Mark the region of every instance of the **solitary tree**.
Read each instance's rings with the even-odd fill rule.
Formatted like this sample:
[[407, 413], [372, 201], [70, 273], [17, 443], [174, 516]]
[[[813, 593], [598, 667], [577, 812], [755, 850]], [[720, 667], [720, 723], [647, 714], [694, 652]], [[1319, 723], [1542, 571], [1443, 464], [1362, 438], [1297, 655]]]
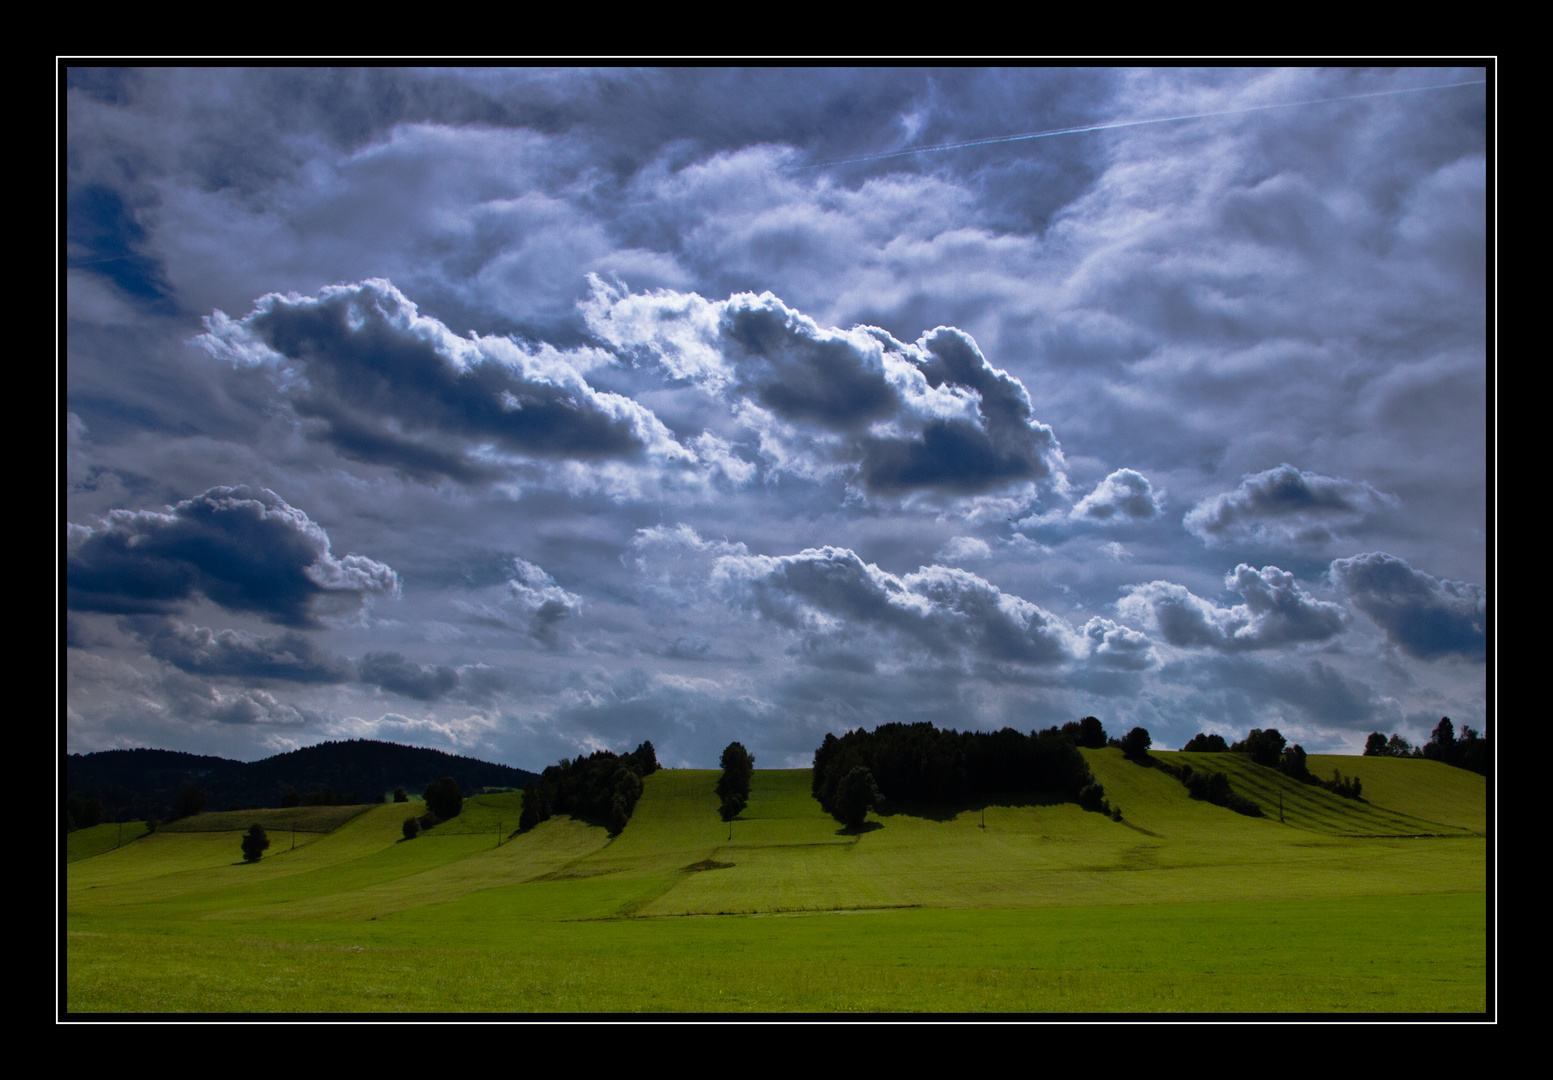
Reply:
[[416, 838], [421, 830], [420, 822], [416, 817], [412, 816], [405, 819], [402, 828], [404, 839], [409, 840]]
[[1140, 760], [1146, 757], [1151, 744], [1151, 737], [1148, 731], [1141, 727], [1135, 727], [1124, 736], [1121, 741], [1121, 748], [1126, 757], [1136, 760]]
[[1382, 732], [1374, 732], [1369, 735], [1362, 756], [1386, 756], [1387, 750], [1387, 738]]
[[270, 842], [263, 827], [255, 822], [242, 840], [241, 845], [245, 861], [255, 863], [260, 860], [264, 851], [270, 847]]
[[396, 803], [407, 803], [409, 799], [408, 795], [404, 788], [401, 786], [395, 789], [393, 795], [393, 801]]
[[753, 768], [754, 759], [740, 743], [735, 740], [723, 751], [720, 762], [724, 771], [718, 782], [716, 790], [721, 800], [720, 812], [723, 820], [730, 821], [747, 807]]

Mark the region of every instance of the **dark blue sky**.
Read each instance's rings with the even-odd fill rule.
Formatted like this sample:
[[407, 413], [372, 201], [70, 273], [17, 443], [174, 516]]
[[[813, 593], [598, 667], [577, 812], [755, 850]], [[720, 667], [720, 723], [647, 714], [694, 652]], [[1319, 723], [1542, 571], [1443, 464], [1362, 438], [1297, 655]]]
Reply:
[[805, 765], [825, 733], [896, 720], [1027, 730], [1094, 714], [1115, 734], [1142, 724], [1160, 746], [1272, 725], [1310, 751], [1357, 752], [1374, 729], [1422, 741], [1441, 716], [1484, 729], [1487, 663], [1487, 91], [1483, 67], [1220, 69], [70, 69], [65, 100], [67, 741], [72, 751], [151, 745], [250, 759], [329, 738], [384, 737], [538, 769], [564, 755], [653, 741], [664, 763], [708, 767], [737, 738], [766, 766]]

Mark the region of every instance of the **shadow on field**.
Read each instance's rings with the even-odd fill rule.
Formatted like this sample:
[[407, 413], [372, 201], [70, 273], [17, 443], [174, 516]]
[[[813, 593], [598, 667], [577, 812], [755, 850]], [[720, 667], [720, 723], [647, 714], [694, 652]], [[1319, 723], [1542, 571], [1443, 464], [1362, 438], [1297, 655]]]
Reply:
[[978, 814], [989, 807], [1011, 807], [1015, 808], [1062, 805], [1073, 801], [1058, 794], [1046, 794], [1027, 792], [994, 793], [980, 798], [954, 802], [936, 803], [890, 800], [881, 808], [875, 808], [874, 813], [880, 817], [904, 816], [919, 818], [941, 823], [950, 821], [965, 812]]

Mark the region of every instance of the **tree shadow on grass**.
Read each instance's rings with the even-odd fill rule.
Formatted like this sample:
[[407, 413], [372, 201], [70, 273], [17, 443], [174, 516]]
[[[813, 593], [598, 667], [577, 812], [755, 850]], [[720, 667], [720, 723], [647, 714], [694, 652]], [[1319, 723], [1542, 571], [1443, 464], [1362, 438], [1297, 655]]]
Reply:
[[1024, 792], [994, 793], [976, 798], [942, 802], [891, 800], [882, 808], [875, 808], [874, 813], [881, 817], [902, 816], [919, 818], [942, 823], [950, 821], [964, 813], [978, 814], [990, 807], [1018, 808], [1072, 804], [1073, 800], [1056, 793]]

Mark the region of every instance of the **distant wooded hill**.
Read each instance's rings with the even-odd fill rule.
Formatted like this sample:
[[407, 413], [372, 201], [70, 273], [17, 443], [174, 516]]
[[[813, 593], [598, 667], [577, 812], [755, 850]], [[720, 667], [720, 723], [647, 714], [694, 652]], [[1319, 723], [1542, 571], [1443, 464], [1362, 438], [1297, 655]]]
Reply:
[[305, 797], [322, 791], [334, 802], [351, 798], [370, 803], [399, 787], [414, 795], [441, 777], [452, 776], [466, 794], [483, 787], [520, 787], [539, 778], [537, 773], [431, 749], [373, 740], [328, 741], [251, 763], [181, 752], [156, 749], [117, 750], [69, 755], [66, 760], [66, 793], [99, 801], [115, 820], [170, 818], [179, 793], [190, 784], [204, 791], [206, 809], [217, 810], [248, 806], [279, 807], [290, 792]]

